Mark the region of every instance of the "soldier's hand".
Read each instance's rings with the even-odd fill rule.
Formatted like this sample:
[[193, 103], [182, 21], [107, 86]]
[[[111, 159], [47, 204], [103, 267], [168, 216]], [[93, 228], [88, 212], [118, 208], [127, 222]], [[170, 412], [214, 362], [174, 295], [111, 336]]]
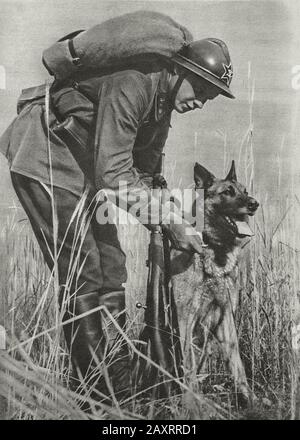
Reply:
[[202, 236], [189, 224], [183, 220], [182, 224], [174, 224], [174, 223], [162, 225], [163, 230], [167, 235], [173, 247], [178, 250], [185, 251], [192, 253], [203, 253], [203, 245]]

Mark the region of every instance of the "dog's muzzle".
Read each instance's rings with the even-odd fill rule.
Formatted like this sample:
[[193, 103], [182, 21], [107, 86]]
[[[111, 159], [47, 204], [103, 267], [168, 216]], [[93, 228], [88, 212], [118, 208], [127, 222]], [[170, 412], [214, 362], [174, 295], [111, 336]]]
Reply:
[[258, 206], [259, 208], [259, 203], [254, 199], [253, 198], [249, 200], [247, 204], [247, 208], [250, 212], [249, 213], [250, 215], [255, 213], [254, 212], [257, 210]]

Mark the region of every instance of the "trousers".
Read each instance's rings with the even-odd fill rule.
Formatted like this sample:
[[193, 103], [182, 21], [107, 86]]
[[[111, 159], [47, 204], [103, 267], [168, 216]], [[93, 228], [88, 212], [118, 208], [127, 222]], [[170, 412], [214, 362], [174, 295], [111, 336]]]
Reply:
[[[80, 201], [80, 197], [65, 189], [53, 186], [53, 200], [48, 187], [33, 179], [11, 171], [12, 183], [19, 200], [27, 215], [45, 260], [51, 271], [54, 265], [53, 254], [56, 245], [57, 262], [59, 283], [61, 288], [66, 288], [77, 295], [83, 295], [90, 292], [98, 291], [103, 294], [113, 291], [125, 290], [123, 284], [127, 281], [126, 258], [119, 241], [116, 224], [99, 224], [96, 219], [96, 205], [89, 200]], [[53, 205], [55, 206], [56, 218], [56, 225], [53, 225]], [[80, 202], [81, 208], [77, 209]]]

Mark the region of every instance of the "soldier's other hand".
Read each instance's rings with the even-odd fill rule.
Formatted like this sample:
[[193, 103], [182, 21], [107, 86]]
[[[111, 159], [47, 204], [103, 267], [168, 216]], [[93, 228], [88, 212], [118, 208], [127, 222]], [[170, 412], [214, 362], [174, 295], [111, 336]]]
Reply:
[[156, 188], [163, 188], [161, 189], [167, 188], [168, 185], [166, 180], [163, 175], [162, 175], [158, 173], [154, 175], [153, 180], [153, 187]]

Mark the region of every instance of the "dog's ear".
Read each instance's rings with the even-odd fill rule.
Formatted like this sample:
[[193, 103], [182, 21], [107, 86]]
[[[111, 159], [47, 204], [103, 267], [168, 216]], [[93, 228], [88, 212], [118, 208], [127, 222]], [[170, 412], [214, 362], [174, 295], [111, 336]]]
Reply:
[[228, 174], [225, 179], [226, 180], [233, 181], [237, 181], [235, 166], [235, 163], [233, 159], [232, 162], [230, 170]]
[[196, 162], [194, 166], [194, 179], [196, 188], [202, 189], [206, 189], [212, 185], [216, 177], [205, 168], [198, 163]]

